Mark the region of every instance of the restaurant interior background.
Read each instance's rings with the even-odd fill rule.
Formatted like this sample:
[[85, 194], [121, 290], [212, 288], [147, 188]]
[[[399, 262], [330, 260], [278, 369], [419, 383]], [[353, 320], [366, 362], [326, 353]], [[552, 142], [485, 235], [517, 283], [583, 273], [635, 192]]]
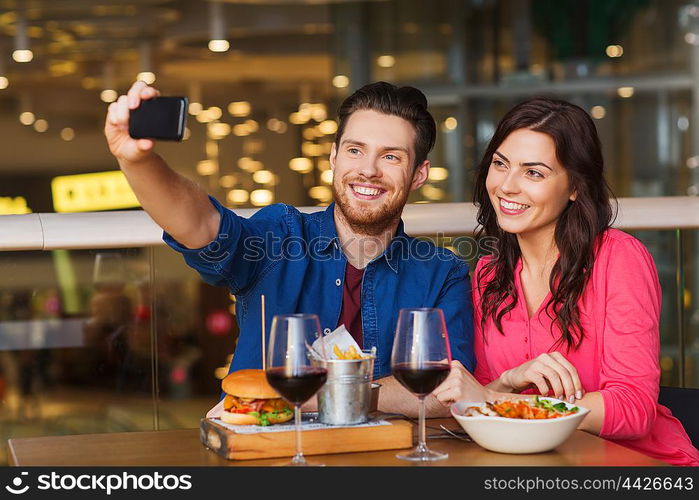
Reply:
[[[335, 130], [334, 113], [341, 100], [361, 85], [377, 80], [418, 86], [426, 93], [439, 128], [429, 183], [411, 196], [414, 203], [470, 202], [472, 175], [497, 122], [507, 109], [529, 95], [553, 94], [581, 105], [593, 115], [603, 142], [608, 178], [618, 197], [698, 196], [699, 186], [699, 2], [684, 0], [395, 0], [380, 1], [282, 0], [0, 0], [0, 214], [133, 209], [133, 202], [106, 147], [102, 131], [106, 107], [137, 78], [152, 81], [166, 95], [186, 95], [190, 99], [187, 138], [182, 144], [160, 144], [157, 149], [177, 171], [196, 181], [229, 207], [255, 208], [280, 201], [298, 206], [326, 205], [331, 199], [328, 154]], [[196, 427], [201, 416], [217, 401], [221, 375], [226, 373], [237, 337], [233, 296], [204, 284], [174, 252], [162, 246], [135, 248], [0, 252], [0, 440], [25, 436]], [[698, 230], [678, 227], [672, 230], [634, 231], [654, 255], [663, 288], [661, 384], [699, 388], [699, 283]], [[434, 237], [439, 244], [454, 246], [452, 237]]]

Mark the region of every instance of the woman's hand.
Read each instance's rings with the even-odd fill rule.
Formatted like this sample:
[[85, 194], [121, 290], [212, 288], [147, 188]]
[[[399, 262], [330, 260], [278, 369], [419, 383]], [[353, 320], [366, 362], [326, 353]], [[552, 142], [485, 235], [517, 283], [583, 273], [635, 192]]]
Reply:
[[519, 392], [533, 385], [538, 389], [541, 395], [546, 395], [553, 390], [553, 397], [560, 399], [566, 399], [571, 403], [583, 397], [583, 388], [576, 369], [560, 352], [544, 353], [532, 360], [502, 373], [498, 380], [498, 387], [508, 392]]
[[465, 367], [458, 361], [455, 360], [451, 362], [451, 370], [447, 378], [433, 391], [432, 395], [436, 397], [439, 402], [447, 406], [457, 401], [464, 400], [478, 402], [493, 399], [493, 391], [481, 385]]

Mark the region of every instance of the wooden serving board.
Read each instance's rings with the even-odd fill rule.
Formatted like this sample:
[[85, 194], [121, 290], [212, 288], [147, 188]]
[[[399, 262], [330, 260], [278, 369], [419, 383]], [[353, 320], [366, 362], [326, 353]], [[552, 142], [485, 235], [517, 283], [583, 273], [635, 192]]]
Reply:
[[[392, 420], [389, 425], [382, 425], [366, 427], [349, 427], [316, 429], [303, 431], [302, 440], [304, 455], [312, 455], [409, 448], [413, 445], [413, 429], [411, 423], [403, 420]], [[231, 460], [243, 460], [293, 456], [295, 452], [295, 432], [291, 431], [245, 434], [237, 433], [221, 425], [217, 421], [209, 419], [200, 419], [200, 439], [205, 446], [224, 458]]]

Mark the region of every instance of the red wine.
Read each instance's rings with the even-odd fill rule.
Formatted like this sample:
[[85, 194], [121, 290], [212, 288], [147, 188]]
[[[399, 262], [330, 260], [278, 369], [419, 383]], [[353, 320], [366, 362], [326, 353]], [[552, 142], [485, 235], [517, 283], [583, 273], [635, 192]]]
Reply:
[[326, 381], [327, 377], [327, 369], [320, 367], [306, 367], [298, 369], [296, 374], [288, 376], [284, 367], [276, 367], [267, 370], [266, 375], [269, 383], [285, 400], [294, 405], [301, 405], [313, 396], [323, 385]]
[[450, 366], [444, 363], [432, 362], [428, 362], [417, 367], [410, 363], [399, 363], [393, 366], [392, 371], [394, 376], [406, 389], [419, 396], [423, 396], [429, 394], [441, 384], [446, 378], [450, 371]]

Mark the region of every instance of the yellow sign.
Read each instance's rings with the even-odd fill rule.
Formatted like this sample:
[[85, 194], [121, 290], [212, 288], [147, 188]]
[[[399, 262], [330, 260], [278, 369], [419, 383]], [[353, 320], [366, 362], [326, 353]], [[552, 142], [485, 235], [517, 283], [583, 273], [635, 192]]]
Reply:
[[15, 198], [9, 197], [0, 197], [0, 215], [6, 215], [27, 214], [33, 211], [27, 206], [26, 199], [20, 196]]
[[139, 207], [140, 205], [135, 195], [131, 189], [125, 177], [121, 171], [109, 171], [96, 173], [61, 176], [54, 178], [51, 182], [54, 207], [55, 212], [77, 212], [107, 210]]

